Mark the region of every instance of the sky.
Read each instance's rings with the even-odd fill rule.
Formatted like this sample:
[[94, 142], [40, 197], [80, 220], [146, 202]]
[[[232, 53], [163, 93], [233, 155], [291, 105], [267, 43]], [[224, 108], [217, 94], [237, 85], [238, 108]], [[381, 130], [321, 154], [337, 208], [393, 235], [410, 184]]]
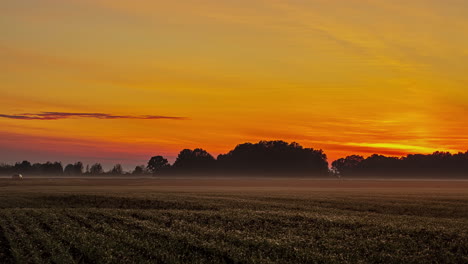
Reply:
[[33, 162], [60, 161], [66, 163], [80, 160], [86, 163], [101, 162], [107, 166], [120, 162], [127, 168], [146, 163], [152, 155], [162, 155], [173, 161], [181, 149], [202, 147], [214, 155], [227, 152], [240, 143], [279, 139], [326, 151], [329, 161], [352, 154], [369, 155], [375, 153], [398, 156], [414, 153], [431, 153], [437, 150], [455, 152], [468, 150], [468, 4], [466, 0], [175, 0], [2, 0], [0, 8], [0, 162], [12, 163], [26, 159]]

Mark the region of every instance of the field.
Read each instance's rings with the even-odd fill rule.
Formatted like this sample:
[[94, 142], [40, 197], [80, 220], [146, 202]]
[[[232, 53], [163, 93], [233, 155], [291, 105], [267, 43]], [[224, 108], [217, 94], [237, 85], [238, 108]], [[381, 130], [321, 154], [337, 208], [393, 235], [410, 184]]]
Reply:
[[0, 263], [238, 263], [468, 263], [468, 181], [366, 181], [254, 179], [250, 180], [217, 179], [27, 179], [21, 182], [14, 182], [8, 179], [0, 179]]

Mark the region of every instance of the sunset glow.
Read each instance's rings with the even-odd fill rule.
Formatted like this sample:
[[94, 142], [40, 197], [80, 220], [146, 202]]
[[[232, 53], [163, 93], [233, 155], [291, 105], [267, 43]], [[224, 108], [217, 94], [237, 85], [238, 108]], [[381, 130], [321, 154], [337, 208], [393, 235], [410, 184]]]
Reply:
[[201, 147], [214, 155], [227, 152], [240, 143], [279, 139], [326, 151], [329, 161], [351, 154], [369, 155], [375, 153], [399, 156], [411, 153], [430, 153], [437, 150], [455, 152], [468, 150], [468, 2], [460, 0], [345, 0], [204, 0], [200, 1], [118, 0], [7, 0], [0, 3], [0, 161], [13, 162], [23, 160], [44, 161], [121, 163], [127, 168], [147, 162], [152, 155], [164, 155], [172, 162], [180, 149]]

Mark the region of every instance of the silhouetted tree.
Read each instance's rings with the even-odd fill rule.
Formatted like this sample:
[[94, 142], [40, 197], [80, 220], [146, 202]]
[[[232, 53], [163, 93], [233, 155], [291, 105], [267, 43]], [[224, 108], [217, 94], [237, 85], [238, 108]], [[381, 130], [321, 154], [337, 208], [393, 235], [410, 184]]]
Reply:
[[34, 163], [33, 165], [32, 163], [31, 169], [29, 173], [32, 174], [36, 175], [45, 174], [45, 167], [49, 165], [47, 164]]
[[332, 169], [337, 172], [341, 175], [350, 175], [354, 174], [364, 159], [364, 157], [356, 155], [352, 155], [345, 158], [342, 158], [332, 162]]
[[200, 148], [198, 148], [193, 150], [187, 149], [182, 150], [179, 154], [177, 158], [172, 167], [174, 172], [178, 173], [193, 174], [201, 174], [211, 172], [213, 172], [215, 168], [215, 163], [216, 161], [213, 156], [206, 151]]
[[375, 154], [365, 159], [359, 156], [350, 156], [333, 162], [333, 168], [337, 170], [344, 177], [385, 177], [414, 178], [419, 177], [428, 178], [432, 177], [443, 178], [449, 177], [468, 178], [468, 152], [464, 153], [460, 153], [453, 155], [447, 152], [435, 152], [428, 155], [420, 154], [411, 154], [401, 158], [393, 157], [388, 157], [381, 155]]
[[123, 169], [121, 165], [122, 164], [116, 164], [112, 169], [110, 172], [110, 174], [115, 175], [122, 175], [123, 173]]
[[16, 173], [24, 174], [39, 175], [62, 175], [63, 173], [63, 167], [61, 163], [60, 162], [56, 162], [36, 163], [31, 165], [31, 163], [27, 161], [24, 161], [20, 163], [16, 163], [13, 168], [13, 172]]
[[23, 174], [27, 174], [31, 172], [32, 170], [32, 166], [30, 162], [28, 161], [24, 161], [20, 163], [16, 163], [14, 166], [14, 172], [16, 173]]
[[77, 162], [74, 164], [69, 164], [65, 167], [64, 172], [65, 175], [79, 175], [83, 174], [83, 169], [84, 167], [82, 163], [81, 162]]
[[50, 163], [52, 162], [48, 162], [43, 165], [43, 174], [48, 175], [62, 175], [63, 173], [63, 167], [61, 163], [62, 162], [56, 162]]
[[74, 169], [74, 173], [78, 175], [79, 175], [83, 174], [84, 166], [82, 162], [77, 162], [73, 165]]
[[74, 174], [74, 168], [73, 164], [69, 164], [65, 166], [64, 170], [64, 174], [69, 176]]
[[14, 166], [8, 164], [2, 163], [0, 165], [0, 175], [7, 175], [9, 176], [13, 174], [14, 172]]
[[102, 174], [104, 173], [102, 165], [99, 163], [95, 163], [97, 164], [92, 165], [90, 169], [90, 174], [97, 175]]
[[131, 173], [134, 175], [141, 175], [145, 174], [146, 170], [144, 165], [139, 165], [141, 166], [136, 166], [133, 172]]
[[170, 167], [170, 163], [169, 165], [168, 160], [161, 156], [153, 156], [149, 161], [147, 167], [148, 171], [154, 174], [156, 174], [166, 170]]
[[226, 154], [218, 156], [219, 167], [221, 171], [239, 174], [272, 175], [280, 175], [287, 176], [291, 175], [302, 176], [328, 176], [328, 164], [326, 155], [320, 150], [315, 150], [311, 148], [304, 148], [299, 144], [294, 142], [290, 144], [283, 141], [261, 141], [255, 144], [247, 143], [238, 145], [235, 149]]

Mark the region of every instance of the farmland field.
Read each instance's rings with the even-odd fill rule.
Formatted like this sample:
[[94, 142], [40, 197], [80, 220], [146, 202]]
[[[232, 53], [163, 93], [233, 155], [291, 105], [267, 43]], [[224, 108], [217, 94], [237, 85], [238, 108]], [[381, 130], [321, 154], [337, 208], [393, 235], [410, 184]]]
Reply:
[[21, 182], [14, 182], [8, 179], [0, 179], [0, 263], [242, 263], [468, 263], [468, 181], [364, 181], [256, 179], [248, 180], [218, 179], [27, 179]]

